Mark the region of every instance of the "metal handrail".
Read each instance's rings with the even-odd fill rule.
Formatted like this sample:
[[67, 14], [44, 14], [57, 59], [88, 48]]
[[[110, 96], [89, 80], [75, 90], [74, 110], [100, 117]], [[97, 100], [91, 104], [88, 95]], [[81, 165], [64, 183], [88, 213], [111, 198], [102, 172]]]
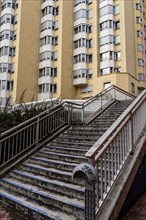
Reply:
[[[92, 97], [82, 104], [85, 106], [89, 104], [87, 103], [91, 103], [89, 102], [97, 98], [101, 97], [107, 93], [112, 90], [115, 90], [120, 92], [128, 96], [130, 96], [128, 97], [134, 99], [135, 97], [135, 96], [129, 93], [114, 85], [111, 85], [111, 86], [107, 88], [98, 94]], [[115, 98], [116, 100], [116, 98], [113, 94], [113, 98]]]
[[[133, 99], [136, 97], [123, 90], [114, 85], [113, 85], [109, 87], [96, 95], [88, 99], [88, 100], [81, 104], [68, 101], [64, 101], [63, 104], [63, 105], [68, 107], [68, 110], [70, 107], [72, 113], [75, 112], [76, 115], [78, 112], [77, 118], [76, 116], [74, 120], [72, 120], [73, 124], [75, 124], [75, 121], [78, 121], [83, 124], [84, 123], [88, 120], [89, 117], [93, 117], [91, 116], [103, 107], [105, 103], [103, 102], [107, 101], [107, 102], [113, 99], [118, 99], [117, 95], [115, 94], [118, 92], [121, 94], [127, 96], [125, 97], [129, 99]], [[88, 107], [94, 103], [92, 102], [95, 102], [98, 101], [98, 107], [96, 103], [94, 107], [91, 112], [90, 110], [89, 112]], [[111, 97], [108, 98], [108, 100], [106, 100], [106, 96], [109, 92], [111, 96]], [[72, 118], [74, 118], [73, 114], [72, 114]], [[99, 104], [100, 102], [100, 106]], [[80, 117], [80, 121], [79, 119]]]
[[[102, 109], [105, 103], [103, 101], [106, 94], [110, 91], [112, 91], [112, 96], [109, 98], [111, 99], [115, 98], [115, 91], [119, 91], [122, 94], [124, 94], [130, 98], [134, 97], [126, 92], [124, 92], [120, 89], [115, 86], [112, 86], [91, 98], [82, 104], [73, 103], [65, 101], [53, 107], [48, 109], [45, 111], [22, 123], [0, 134], [0, 164], [3, 165], [13, 158], [17, 155], [24, 151], [32, 146], [37, 145], [42, 139], [51, 134], [57, 129], [66, 124], [70, 125], [75, 123], [79, 124], [85, 122], [99, 110]], [[100, 97], [100, 106], [95, 108], [95, 105], [93, 111], [89, 111], [86, 107], [92, 105], [94, 101], [98, 100]]]
[[[131, 104], [124, 112], [116, 121], [112, 126], [111, 128], [107, 130], [104, 134], [89, 150], [85, 155], [87, 157], [91, 159], [92, 158], [97, 154], [102, 147], [104, 143], [108, 143], [106, 142], [110, 140], [112, 141], [115, 135], [115, 131], [116, 132], [120, 131], [127, 122], [132, 116], [141, 104], [146, 98], [146, 90], [142, 92], [138, 98], [134, 100]], [[110, 133], [109, 131], [110, 129]], [[114, 136], [112, 136], [113, 134]]]
[[[84, 107], [88, 105], [91, 102], [96, 99], [101, 97], [110, 91], [114, 89], [115, 90], [120, 92], [128, 96], [129, 96], [129, 98], [135, 99], [135, 96], [129, 93], [114, 85], [111, 85], [111, 86], [102, 91], [94, 96], [90, 97], [89, 99], [84, 102], [80, 104], [81, 103], [76, 103], [69, 101], [63, 101], [63, 103], [71, 104], [75, 106], [81, 107], [81, 109], [84, 105]], [[115, 98], [117, 97], [112, 97]]]
[[62, 104], [58, 104], [60, 105], [55, 106], [52, 108], [30, 119], [23, 123], [22, 123], [15, 127], [1, 134], [0, 139], [0, 168], [4, 167], [6, 164], [15, 158], [20, 154], [24, 152], [31, 147], [36, 146], [44, 139], [63, 126], [67, 125], [69, 120], [68, 115]]
[[[114, 123], [103, 135], [89, 150], [85, 155], [89, 162], [86, 164], [86, 175], [90, 175], [93, 179], [94, 174], [96, 171], [96, 175], [93, 182], [89, 182], [86, 178], [85, 189], [85, 202], [86, 206], [85, 211], [85, 219], [94, 220], [96, 218], [98, 211], [113, 185], [113, 184], [127, 159], [130, 153], [133, 152], [143, 132], [146, 127], [146, 90], [144, 90], [132, 103], [118, 119]], [[85, 165], [80, 164], [80, 167], [83, 167], [83, 170], [85, 170]]]
[[46, 110], [31, 118], [25, 121], [10, 129], [0, 134], [0, 139], [4, 136], [8, 135], [9, 133], [13, 133], [16, 129], [16, 131], [20, 129], [22, 127], [27, 126], [25, 125], [29, 124], [34, 121], [39, 117], [42, 117], [47, 114], [62, 106], [62, 102], [61, 104], [59, 104], [55, 106], [53, 106], [53, 107]]

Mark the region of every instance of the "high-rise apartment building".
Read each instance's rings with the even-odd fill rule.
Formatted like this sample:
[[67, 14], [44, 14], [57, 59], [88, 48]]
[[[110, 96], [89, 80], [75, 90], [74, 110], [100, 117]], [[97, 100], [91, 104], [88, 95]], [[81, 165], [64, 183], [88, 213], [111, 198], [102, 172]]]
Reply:
[[116, 0], [21, 0], [0, 0], [0, 100], [3, 105], [10, 96], [11, 103], [18, 100], [25, 89], [25, 101], [31, 101], [32, 97], [36, 100], [41, 100], [59, 97], [73, 99], [86, 98], [94, 95], [110, 85], [116, 85], [134, 95], [138, 95], [141, 90], [146, 87], [146, 4], [145, 0], [134, 0], [132, 1]]

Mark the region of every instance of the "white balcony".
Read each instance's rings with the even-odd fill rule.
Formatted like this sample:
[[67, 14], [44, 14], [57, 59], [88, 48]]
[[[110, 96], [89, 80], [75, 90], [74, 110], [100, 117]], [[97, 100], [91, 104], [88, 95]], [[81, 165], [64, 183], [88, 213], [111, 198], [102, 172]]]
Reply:
[[76, 86], [80, 86], [87, 85], [87, 80], [84, 76], [84, 78], [81, 78], [73, 79], [73, 85]]
[[50, 29], [46, 29], [40, 33], [40, 38], [42, 38], [46, 36], [54, 36], [54, 30]]
[[52, 99], [53, 95], [52, 97], [52, 93], [47, 93], [49, 92], [45, 93], [39, 93], [38, 96], [38, 101], [42, 101], [48, 99]]
[[87, 39], [87, 33], [85, 32], [80, 32], [76, 34], [74, 34], [74, 41], [78, 40], [79, 39], [83, 38]]
[[55, 2], [53, 1], [48, 0], [49, 1], [45, 1], [43, 4], [42, 2], [41, 9], [41, 10], [48, 6], [56, 7], [55, 6]]
[[40, 77], [38, 81], [38, 85], [39, 84], [52, 83], [52, 77], [46, 76], [47, 77], [43, 76], [45, 77]]
[[54, 15], [50, 14], [48, 15], [46, 15], [41, 18], [41, 24], [44, 23], [44, 22], [49, 20], [50, 21], [54, 21]]
[[80, 18], [74, 21], [74, 27], [82, 24], [88, 24], [88, 19], [86, 18]]

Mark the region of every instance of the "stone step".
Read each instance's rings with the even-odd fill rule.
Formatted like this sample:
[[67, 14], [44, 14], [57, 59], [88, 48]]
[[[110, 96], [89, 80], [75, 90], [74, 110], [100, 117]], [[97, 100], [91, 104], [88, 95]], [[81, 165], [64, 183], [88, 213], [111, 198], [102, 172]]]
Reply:
[[[0, 193], [2, 199], [7, 200], [15, 207], [17, 207], [25, 213], [26, 211], [29, 220], [36, 219], [77, 220], [84, 220], [84, 207], [85, 185], [85, 180], [81, 178], [72, 180], [72, 172], [76, 165], [87, 161], [85, 154], [102, 135], [122, 113], [126, 109], [130, 102], [118, 101], [112, 105], [105, 111], [94, 119], [89, 125], [72, 126], [66, 131], [41, 149], [23, 163], [19, 165], [4, 178], [1, 182], [1, 189]], [[102, 167], [106, 166], [105, 171], [104, 168], [100, 177], [100, 166], [99, 168], [99, 188], [101, 187], [100, 183], [103, 182], [103, 192], [106, 185], [105, 178], [107, 174], [110, 179], [114, 171], [108, 172], [113, 166], [119, 166], [113, 160], [110, 164], [106, 163], [106, 156], [102, 161], [103, 163]], [[112, 159], [112, 156], [108, 152], [107, 158]], [[107, 165], [109, 170], [107, 171]]]
[[94, 132], [98, 131], [97, 132], [100, 130], [106, 131], [110, 126], [111, 125], [102, 124], [98, 126], [97, 125], [96, 126], [93, 122], [85, 126], [78, 126], [78, 130], [83, 130], [89, 132], [87, 131], [91, 131], [92, 132], [93, 131]]
[[51, 152], [45, 150], [41, 150], [34, 155], [36, 156], [45, 158], [50, 159], [60, 160], [66, 162], [78, 163], [83, 162], [87, 162], [87, 158], [84, 156], [70, 155], [61, 153]]
[[67, 154], [73, 155], [84, 156], [88, 149], [89, 151], [90, 147], [82, 148], [83, 147], [79, 148], [80, 147], [76, 148], [78, 147], [74, 148], [70, 148], [69, 146], [64, 147], [56, 146], [52, 146], [46, 145], [46, 147], [42, 148], [46, 151], [54, 152], [58, 153]]
[[[14, 193], [11, 191], [7, 191], [3, 189], [1, 189], [0, 194], [2, 200], [10, 204], [11, 204], [12, 207], [17, 210], [19, 209], [19, 213], [20, 212], [24, 213], [25, 216], [29, 216], [26, 218], [30, 220], [33, 219], [40, 219], [59, 220], [63, 220], [65, 219], [76, 220], [76, 216], [68, 215], [64, 212], [62, 210], [62, 212], [58, 210], [56, 211], [50, 209], [50, 206], [44, 206], [41, 205], [35, 202], [35, 200], [29, 199], [28, 201], [28, 198], [24, 196], [19, 196], [19, 194], [15, 193]], [[81, 217], [80, 220], [81, 220], [85, 219]], [[47, 208], [49, 207], [49, 209]]]
[[60, 142], [65, 141], [74, 142], [72, 143], [78, 142], [82, 142], [86, 143], [90, 142], [94, 144], [97, 140], [99, 138], [97, 137], [98, 138], [94, 137], [82, 136], [84, 137], [80, 136], [76, 137], [78, 136], [69, 136], [65, 135], [67, 136], [58, 137], [57, 140]]
[[48, 177], [48, 178], [53, 179], [55, 178], [56, 180], [65, 181], [67, 183], [71, 183], [78, 184], [83, 186], [84, 182], [83, 178], [82, 180], [81, 178], [80, 181], [75, 180], [77, 179], [72, 180], [72, 172], [59, 170], [60, 169], [50, 168], [46, 168], [40, 165], [36, 165], [27, 163], [23, 164], [20, 164], [18, 169], [16, 170], [23, 172], [28, 172], [33, 175], [33, 174], [36, 175]]
[[49, 205], [53, 211], [54, 210], [57, 208], [60, 211], [65, 210], [67, 214], [73, 214], [73, 215], [77, 212], [81, 215], [85, 214], [81, 212], [85, 211], [84, 210], [84, 203], [80, 200], [74, 198], [70, 199], [70, 198], [66, 196], [56, 195], [54, 193], [50, 192], [46, 192], [45, 190], [41, 190], [37, 187], [35, 187], [32, 185], [24, 184], [18, 181], [13, 180], [6, 178], [8, 179], [3, 178], [0, 183], [1, 187], [2, 188], [9, 192], [10, 191], [11, 192], [12, 191], [17, 194], [18, 193], [23, 196], [30, 198], [28, 199], [32, 199], [36, 202], [43, 205]]
[[92, 129], [92, 125], [87, 125], [85, 126], [79, 126], [72, 128], [67, 131], [67, 134], [69, 131], [69, 133], [73, 131], [73, 132], [77, 132], [80, 131], [78, 132], [82, 131], [80, 132], [84, 131], [88, 133], [89, 132], [94, 132], [92, 133], [97, 132], [97, 133], [100, 132], [105, 132], [106, 130], [106, 128], [104, 127], [95, 127], [94, 125]]
[[102, 124], [100, 123], [106, 123], [108, 125], [113, 123], [116, 119], [114, 118], [110, 119], [104, 118], [100, 119], [99, 118], [95, 119], [92, 123], [95, 123], [93, 124], [98, 123]]
[[47, 177], [38, 175], [36, 174], [35, 176], [33, 173], [33, 175], [28, 172], [22, 172], [17, 170], [13, 170], [9, 175], [8, 177], [13, 178], [20, 181], [25, 184], [25, 183], [32, 184], [35, 186], [40, 187], [43, 189], [52, 191], [56, 191], [56, 193], [58, 193], [62, 195], [65, 195], [71, 198], [72, 197], [84, 200], [84, 194], [85, 188], [82, 186], [75, 184], [77, 185], [70, 183], [66, 183], [62, 181], [54, 179], [51, 179]]
[[70, 161], [70, 163], [59, 160], [56, 160], [44, 158], [36, 156], [33, 156], [26, 161], [29, 163], [39, 165], [46, 167], [55, 168], [62, 170], [68, 171], [72, 171], [77, 165], [77, 163], [71, 163]]
[[91, 143], [87, 142], [89, 143], [85, 142], [73, 142], [75, 143], [68, 141], [61, 141], [61, 142], [56, 139], [57, 140], [55, 140], [51, 142], [51, 146], [66, 147], [70, 147], [71, 149], [73, 148], [77, 148], [81, 149], [79, 148], [87, 149], [91, 147], [92, 147], [95, 142], [89, 142]]
[[94, 136], [92, 137], [96, 136], [98, 138], [105, 132], [103, 131], [102, 131], [98, 130], [100, 131], [88, 130], [84, 130], [78, 129], [80, 130], [75, 130], [73, 131], [71, 130], [63, 134], [61, 137], [76, 136], [80, 135], [82, 137], [87, 136], [91, 137], [89, 136]]
[[67, 133], [62, 135], [61, 138], [64, 140], [69, 140], [74, 141], [75, 137], [77, 141], [90, 141], [88, 142], [92, 141], [92, 142], [94, 141], [95, 142], [102, 136], [103, 132], [96, 133], [98, 132], [93, 133], [89, 132], [88, 133], [86, 132], [82, 132], [78, 133], [72, 132], [74, 133], [69, 133], [69, 134]]

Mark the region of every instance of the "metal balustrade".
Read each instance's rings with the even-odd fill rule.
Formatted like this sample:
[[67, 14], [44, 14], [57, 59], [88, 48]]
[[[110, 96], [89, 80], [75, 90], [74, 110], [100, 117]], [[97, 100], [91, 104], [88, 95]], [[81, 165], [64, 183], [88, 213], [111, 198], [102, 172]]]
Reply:
[[114, 86], [111, 86], [94, 96], [90, 98], [86, 101], [81, 104], [75, 103], [76, 102], [65, 101], [64, 103], [64, 107], [65, 105], [68, 112], [69, 110], [70, 114], [70, 123], [73, 124], [83, 124], [88, 122], [88, 120], [96, 114], [102, 109], [108, 107], [111, 101], [116, 99], [119, 100], [123, 100], [132, 99], [136, 98], [134, 96], [119, 88], [113, 85]]
[[83, 104], [78, 104], [74, 102], [63, 101], [59, 104], [53, 107], [17, 126], [1, 134], [0, 135], [0, 167], [1, 169], [5, 166], [14, 158], [28, 149], [38, 144], [43, 138], [47, 137], [56, 131], [57, 129], [66, 124], [70, 125], [73, 124], [82, 124], [86, 122], [101, 109], [105, 108], [109, 105], [111, 100], [116, 99], [132, 99], [133, 96], [115, 86], [112, 86], [84, 102]]
[[[85, 219], [92, 220], [96, 219], [96, 215], [104, 200], [108, 194], [113, 184], [124, 164], [129, 154], [133, 152], [140, 137], [142, 133], [146, 127], [146, 90], [144, 90], [132, 103], [126, 110], [104, 134], [90, 149], [85, 155], [88, 159], [88, 163], [85, 165], [88, 167], [87, 174], [85, 173], [87, 177], [90, 175], [92, 179], [93, 179], [94, 173], [93, 171], [96, 170], [96, 175], [94, 178], [94, 181], [90, 182], [89, 178], [86, 179], [85, 190]], [[78, 170], [76, 167], [76, 173]], [[80, 168], [82, 165], [80, 163]]]
[[65, 110], [61, 103], [59, 105], [47, 110], [44, 112], [11, 129], [1, 134], [0, 135], [0, 167], [2, 170], [2, 167], [6, 165], [10, 160], [22, 153], [29, 148], [33, 146], [38, 144], [43, 139], [47, 137], [53, 133], [62, 126], [68, 123], [68, 114]]

